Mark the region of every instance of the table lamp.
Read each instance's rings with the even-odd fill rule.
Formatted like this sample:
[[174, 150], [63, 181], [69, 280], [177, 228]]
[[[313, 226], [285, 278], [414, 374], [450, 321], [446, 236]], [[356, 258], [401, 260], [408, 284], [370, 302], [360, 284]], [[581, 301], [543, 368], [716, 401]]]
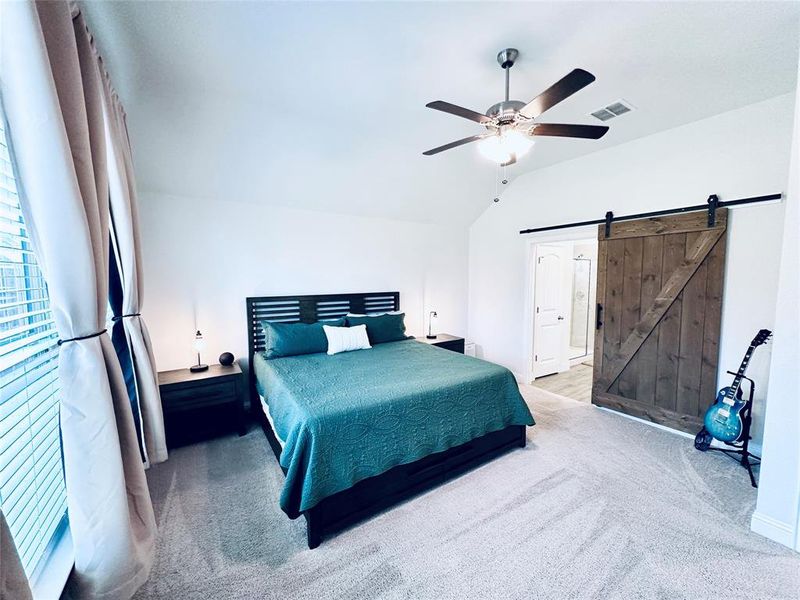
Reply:
[[198, 329], [195, 336], [194, 344], [194, 348], [197, 353], [197, 364], [190, 367], [190, 372], [200, 372], [204, 371], [208, 369], [208, 364], [201, 364], [201, 351], [204, 347], [204, 341], [201, 333]]
[[427, 339], [436, 339], [437, 335], [433, 333], [432, 328], [433, 319], [438, 317], [437, 312], [432, 310], [429, 314], [429, 330], [426, 336]]

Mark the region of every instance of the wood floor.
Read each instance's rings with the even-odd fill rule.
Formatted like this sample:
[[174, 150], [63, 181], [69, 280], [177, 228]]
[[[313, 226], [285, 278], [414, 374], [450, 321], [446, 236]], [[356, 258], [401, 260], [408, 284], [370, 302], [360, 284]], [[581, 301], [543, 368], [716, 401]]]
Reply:
[[569, 369], [568, 371], [539, 378], [534, 381], [533, 386], [562, 396], [589, 403], [591, 400], [591, 392], [593, 367], [585, 363], [581, 363]]

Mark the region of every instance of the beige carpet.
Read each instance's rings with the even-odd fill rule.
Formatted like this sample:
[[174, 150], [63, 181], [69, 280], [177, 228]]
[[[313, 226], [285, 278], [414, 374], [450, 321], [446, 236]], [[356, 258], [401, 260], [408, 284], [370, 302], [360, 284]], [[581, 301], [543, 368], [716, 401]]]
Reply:
[[528, 445], [326, 541], [316, 551], [305, 548], [304, 520], [288, 521], [276, 504], [283, 477], [260, 430], [173, 451], [169, 461], [148, 471], [160, 529], [157, 558], [152, 577], [136, 598], [190, 599], [301, 598], [391, 599], [588, 598], [719, 598], [732, 599], [798, 598], [800, 563], [799, 555], [748, 531], [755, 498], [744, 471], [724, 456], [698, 453], [689, 440], [580, 403], [528, 388], [524, 390], [538, 423], [529, 433]]

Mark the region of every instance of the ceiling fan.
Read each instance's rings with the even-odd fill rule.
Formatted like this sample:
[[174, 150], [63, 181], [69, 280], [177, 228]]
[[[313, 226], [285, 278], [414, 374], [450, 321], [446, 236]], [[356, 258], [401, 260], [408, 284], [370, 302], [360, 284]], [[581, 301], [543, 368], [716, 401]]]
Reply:
[[499, 52], [496, 59], [505, 72], [505, 100], [493, 105], [483, 114], [440, 100], [428, 103], [427, 107], [474, 121], [484, 126], [487, 132], [458, 140], [423, 152], [427, 157], [472, 142], [480, 141], [479, 148], [481, 153], [503, 166], [513, 164], [534, 145], [533, 136], [549, 136], [594, 139], [599, 139], [608, 131], [609, 127], [590, 125], [539, 123], [535, 120], [543, 113], [593, 82], [596, 78], [590, 73], [578, 67], [528, 103], [509, 99], [509, 85], [510, 69], [514, 64], [519, 54], [513, 47]]

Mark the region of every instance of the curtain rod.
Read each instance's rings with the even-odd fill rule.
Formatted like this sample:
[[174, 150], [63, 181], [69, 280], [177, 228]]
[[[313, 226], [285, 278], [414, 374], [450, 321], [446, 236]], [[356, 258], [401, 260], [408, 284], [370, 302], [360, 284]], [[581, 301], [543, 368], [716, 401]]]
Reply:
[[614, 216], [612, 212], [607, 212], [605, 218], [589, 220], [542, 227], [520, 230], [521, 235], [532, 233], [570, 228], [592, 225], [606, 224], [608, 226], [614, 222], [661, 216], [665, 215], [706, 210], [712, 211], [718, 207], [725, 207], [781, 200], [782, 193], [724, 201], [720, 201], [716, 195], [710, 196], [707, 204], [702, 204], [620, 216]]

